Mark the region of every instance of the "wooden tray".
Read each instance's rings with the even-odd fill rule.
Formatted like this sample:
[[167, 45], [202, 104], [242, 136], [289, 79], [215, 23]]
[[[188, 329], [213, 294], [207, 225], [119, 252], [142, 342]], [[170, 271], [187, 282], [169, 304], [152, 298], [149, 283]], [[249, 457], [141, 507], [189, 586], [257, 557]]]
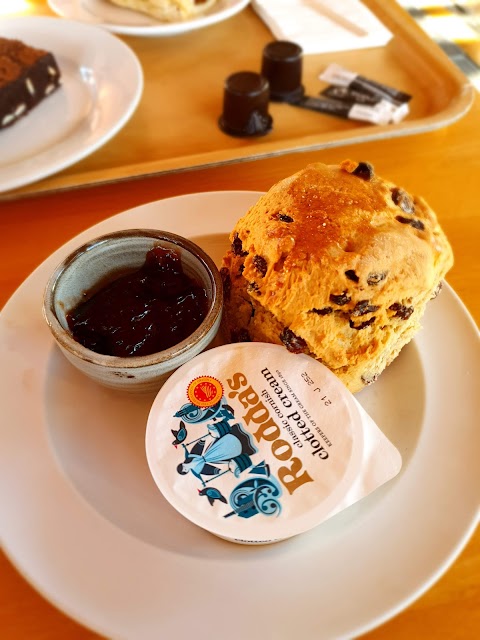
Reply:
[[[350, 121], [281, 104], [272, 104], [270, 110], [274, 120], [274, 130], [265, 137], [240, 139], [225, 135], [216, 124], [222, 108], [224, 79], [233, 72], [243, 70], [259, 71], [263, 47], [274, 37], [250, 6], [225, 22], [170, 38], [121, 37], [137, 54], [146, 76], [144, 91], [139, 107], [127, 125], [109, 142], [87, 158], [53, 176], [3, 195], [6, 199], [39, 192], [64, 189], [203, 166], [331, 147], [370, 140], [419, 133], [448, 125], [466, 113], [472, 103], [473, 89], [465, 77], [440, 49], [393, 0], [365, 0], [366, 4], [395, 35], [387, 46], [357, 51], [305, 56], [303, 81], [308, 95], [316, 95], [322, 87], [318, 74], [331, 62], [336, 62], [359, 73], [412, 94], [411, 114], [397, 125], [378, 126]], [[26, 15], [54, 15], [44, 0], [30, 0]]]

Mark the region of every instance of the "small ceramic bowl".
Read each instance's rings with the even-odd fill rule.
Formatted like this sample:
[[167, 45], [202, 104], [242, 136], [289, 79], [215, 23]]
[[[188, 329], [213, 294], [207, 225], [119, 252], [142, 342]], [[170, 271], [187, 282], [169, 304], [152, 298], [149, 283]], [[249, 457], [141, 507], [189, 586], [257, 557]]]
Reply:
[[[112, 233], [95, 239], [74, 250], [55, 270], [46, 285], [43, 304], [43, 314], [54, 337], [62, 352], [71, 363], [86, 375], [105, 386], [130, 391], [140, 391], [144, 392], [158, 390], [169, 376], [181, 365], [207, 348], [218, 344], [216, 338], [221, 322], [223, 302], [223, 290], [219, 271], [211, 258], [199, 247], [191, 241], [169, 232], [144, 229], [134, 229]], [[147, 252], [157, 245], [172, 248], [180, 255], [182, 267], [186, 275], [196, 280], [207, 291], [208, 311], [202, 323], [188, 338], [169, 348], [151, 355], [122, 357], [99, 354], [85, 347], [74, 339], [67, 323], [67, 314], [85, 299], [85, 293], [103, 286], [123, 273], [139, 269], [144, 263]]]

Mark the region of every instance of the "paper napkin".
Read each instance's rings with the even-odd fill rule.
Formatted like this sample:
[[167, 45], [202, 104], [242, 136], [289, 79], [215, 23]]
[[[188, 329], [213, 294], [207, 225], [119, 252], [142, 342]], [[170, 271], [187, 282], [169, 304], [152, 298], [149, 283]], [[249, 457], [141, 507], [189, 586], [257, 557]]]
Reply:
[[334, 2], [327, 0], [253, 0], [252, 6], [278, 40], [286, 40], [295, 42], [301, 46], [305, 54], [321, 53], [383, 46], [391, 39], [392, 34], [360, 0], [338, 0]]

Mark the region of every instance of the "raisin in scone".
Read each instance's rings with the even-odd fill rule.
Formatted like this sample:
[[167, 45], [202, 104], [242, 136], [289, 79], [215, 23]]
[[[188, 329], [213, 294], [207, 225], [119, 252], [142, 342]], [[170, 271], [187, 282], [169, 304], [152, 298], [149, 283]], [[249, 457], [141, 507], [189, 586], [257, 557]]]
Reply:
[[420, 328], [420, 321], [428, 301], [438, 293], [443, 278], [454, 262], [452, 250], [433, 212], [424, 200], [375, 175], [371, 164], [346, 160], [339, 166], [313, 164], [273, 186], [237, 223], [230, 236], [231, 248], [223, 259], [222, 274], [225, 292], [225, 320], [232, 341], [261, 341], [282, 344], [292, 352], [308, 354], [327, 365], [353, 393], [373, 382]]

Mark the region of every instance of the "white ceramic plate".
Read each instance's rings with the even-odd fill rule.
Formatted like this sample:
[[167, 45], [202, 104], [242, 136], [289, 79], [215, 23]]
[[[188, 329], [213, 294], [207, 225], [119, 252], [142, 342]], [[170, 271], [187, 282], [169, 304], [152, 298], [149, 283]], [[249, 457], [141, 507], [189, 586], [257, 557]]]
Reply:
[[0, 192], [20, 187], [60, 171], [92, 153], [113, 137], [127, 122], [137, 107], [143, 88], [143, 76], [140, 64], [132, 50], [119, 39], [98, 27], [46, 17], [2, 18], [0, 25], [0, 36], [19, 39], [32, 46], [47, 49], [54, 54], [62, 75], [62, 86], [13, 125], [0, 131]]
[[100, 25], [106, 29], [113, 32], [126, 35], [149, 36], [172, 36], [209, 26], [227, 19], [238, 13], [248, 5], [250, 0], [218, 0], [216, 4], [204, 13], [188, 20], [173, 23], [161, 22], [140, 12], [131, 10], [114, 5], [107, 0], [48, 0], [48, 4], [54, 12], [63, 17]]
[[212, 192], [178, 197], [148, 204], [112, 217], [81, 234], [46, 260], [15, 293], [0, 315], [1, 405], [0, 488], [1, 535], [4, 548], [21, 573], [46, 597], [66, 613], [108, 637], [137, 640], [168, 638], [207, 640], [261, 638], [316, 640], [349, 637], [375, 627], [407, 606], [433, 584], [456, 558], [476, 526], [478, 508], [480, 432], [478, 428], [480, 363], [477, 329], [460, 301], [448, 286], [428, 307], [422, 331], [376, 383], [356, 396], [401, 452], [404, 466], [400, 474], [373, 494], [307, 534], [271, 546], [245, 547], [222, 541], [183, 519], [162, 497], [148, 471], [144, 446], [145, 428], [152, 397], [128, 397], [98, 386], [69, 365], [54, 345], [40, 312], [44, 284], [57, 263], [71, 250], [88, 239], [113, 230], [140, 227], [166, 229], [192, 238], [219, 262], [228, 245], [227, 232], [259, 195], [252, 192]]

